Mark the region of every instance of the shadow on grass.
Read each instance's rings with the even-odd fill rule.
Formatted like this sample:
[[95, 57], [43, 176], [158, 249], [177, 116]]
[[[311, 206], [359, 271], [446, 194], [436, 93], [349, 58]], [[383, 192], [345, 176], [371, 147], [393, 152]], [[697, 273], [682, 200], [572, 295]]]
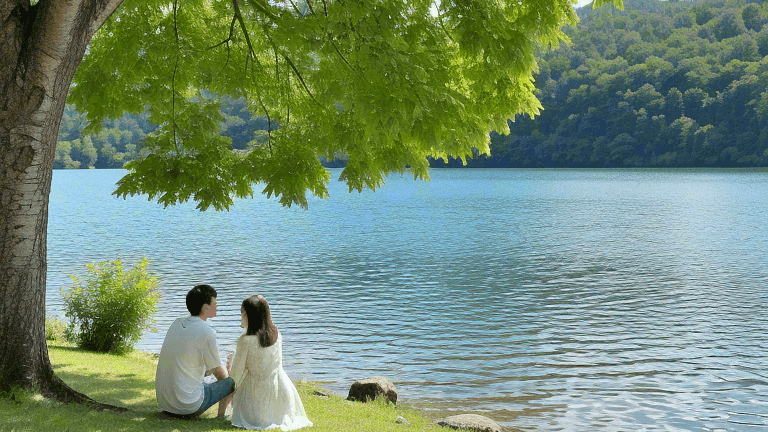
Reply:
[[154, 393], [154, 385], [133, 375], [106, 376], [102, 374], [82, 371], [72, 372], [57, 370], [57, 376], [74, 389], [83, 393], [97, 401], [119, 406], [124, 406], [132, 410], [147, 409], [146, 398], [148, 392]]
[[49, 346], [49, 354], [55, 374], [72, 388], [100, 402], [128, 408], [132, 410], [154, 409], [154, 379], [155, 365], [150, 359], [133, 355], [118, 355], [88, 352], [73, 347], [59, 346], [53, 347]]
[[[76, 347], [48, 345], [52, 365], [57, 376], [74, 389], [100, 402], [128, 408], [129, 412], [121, 413], [99, 412], [80, 405], [67, 405], [28, 397], [23, 403], [0, 403], [0, 430], [48, 431], [53, 430], [67, 430], [71, 431], [86, 430], [170, 431], [178, 430], [208, 432], [234, 429], [227, 420], [213, 418], [216, 406], [204, 414], [202, 418], [193, 420], [170, 418], [162, 416], [155, 400], [155, 382], [156, 357], [139, 353], [121, 355], [87, 352]], [[5, 407], [12, 409], [2, 412]]]
[[174, 419], [162, 420], [157, 418], [155, 412], [132, 412], [118, 413], [103, 411], [96, 411], [81, 405], [74, 405], [27, 397], [26, 400], [13, 402], [0, 398], [0, 431], [46, 432], [51, 431], [111, 431], [116, 430], [138, 432], [148, 432], [152, 431], [165, 432], [179, 431], [190, 432], [204, 432], [227, 431], [236, 429], [226, 420], [211, 418], [196, 420], [184, 420]]

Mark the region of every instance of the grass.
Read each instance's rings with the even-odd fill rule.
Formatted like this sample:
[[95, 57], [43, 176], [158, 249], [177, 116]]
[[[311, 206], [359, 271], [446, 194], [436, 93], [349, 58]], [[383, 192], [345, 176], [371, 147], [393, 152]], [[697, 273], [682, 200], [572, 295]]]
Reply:
[[[46, 399], [31, 392], [19, 391], [0, 395], [0, 431], [14, 432], [29, 431], [128, 431], [207, 432], [237, 430], [227, 420], [215, 419], [216, 406], [212, 407], [198, 420], [158, 419], [159, 409], [155, 401], [154, 378], [156, 363], [155, 357], [141, 352], [135, 352], [122, 356], [87, 352], [71, 347], [49, 343], [49, 355], [55, 371], [67, 384], [98, 401], [128, 408], [126, 413], [99, 412], [80, 405], [64, 404]], [[351, 402], [334, 395], [323, 397], [313, 394], [317, 390], [323, 391], [316, 384], [297, 381], [296, 385], [307, 413], [314, 426], [305, 430], [313, 432], [357, 432], [448, 431], [433, 423], [431, 418], [416, 410], [379, 401], [367, 403]], [[409, 421], [409, 425], [399, 424], [394, 421], [401, 415]]]

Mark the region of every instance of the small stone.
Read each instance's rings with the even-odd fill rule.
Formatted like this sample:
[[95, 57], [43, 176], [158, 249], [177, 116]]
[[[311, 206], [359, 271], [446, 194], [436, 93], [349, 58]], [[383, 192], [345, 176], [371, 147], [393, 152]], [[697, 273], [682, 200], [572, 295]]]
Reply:
[[347, 399], [356, 401], [365, 402], [376, 399], [377, 396], [382, 396], [388, 401], [396, 404], [398, 396], [397, 390], [394, 384], [388, 378], [377, 376], [354, 382], [350, 388]]
[[314, 390], [312, 393], [312, 395], [317, 396], [323, 398], [328, 398], [329, 396], [330, 395], [326, 393], [318, 390]]
[[401, 416], [398, 416], [395, 422], [395, 423], [400, 424], [406, 425], [410, 425], [410, 423], [408, 420]]
[[474, 414], [463, 414], [448, 417], [437, 422], [437, 424], [443, 427], [447, 427], [458, 430], [464, 430], [482, 432], [503, 432], [503, 428], [495, 421], [487, 417]]

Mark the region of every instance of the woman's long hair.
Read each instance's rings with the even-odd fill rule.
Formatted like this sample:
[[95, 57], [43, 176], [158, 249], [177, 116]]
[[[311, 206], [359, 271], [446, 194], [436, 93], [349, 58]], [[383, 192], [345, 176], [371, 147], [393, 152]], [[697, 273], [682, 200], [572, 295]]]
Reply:
[[244, 300], [242, 306], [246, 314], [248, 323], [246, 333], [246, 335], [257, 335], [259, 343], [262, 347], [269, 347], [276, 343], [278, 335], [278, 328], [273, 324], [269, 306], [265, 298], [260, 295], [254, 295]]

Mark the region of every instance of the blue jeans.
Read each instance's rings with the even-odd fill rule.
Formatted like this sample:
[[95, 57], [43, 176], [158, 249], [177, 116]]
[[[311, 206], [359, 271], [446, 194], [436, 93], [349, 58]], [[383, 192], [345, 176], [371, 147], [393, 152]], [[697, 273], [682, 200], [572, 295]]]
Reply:
[[205, 384], [204, 391], [204, 399], [200, 408], [190, 416], [199, 416], [212, 406], [228, 395], [233, 392], [235, 383], [234, 379], [231, 377], [226, 378], [226, 379], [209, 384]]

